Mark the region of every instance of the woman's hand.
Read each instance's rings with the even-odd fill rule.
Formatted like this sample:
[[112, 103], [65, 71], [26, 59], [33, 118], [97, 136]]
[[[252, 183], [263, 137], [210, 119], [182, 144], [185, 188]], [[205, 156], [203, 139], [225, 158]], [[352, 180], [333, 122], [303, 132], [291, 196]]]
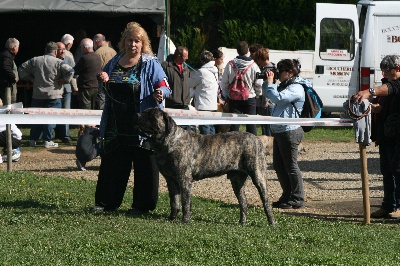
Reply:
[[163, 93], [161, 89], [156, 89], [154, 93], [153, 94], [154, 99], [158, 102], [162, 102], [163, 98]]
[[267, 70], [266, 74], [267, 76], [267, 80], [268, 84], [273, 84], [274, 80], [274, 72], [270, 70]]
[[97, 77], [98, 81], [103, 82], [107, 82], [109, 81], [109, 77], [107, 73], [105, 72], [101, 72], [97, 74]]

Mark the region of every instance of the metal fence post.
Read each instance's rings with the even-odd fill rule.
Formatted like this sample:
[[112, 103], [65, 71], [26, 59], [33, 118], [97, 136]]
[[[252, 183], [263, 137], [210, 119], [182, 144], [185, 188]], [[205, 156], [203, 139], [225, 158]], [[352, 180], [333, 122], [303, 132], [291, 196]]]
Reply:
[[[6, 127], [7, 143], [6, 147], [7, 151], [7, 172], [11, 172], [12, 170], [12, 151], [11, 124], [7, 124]], [[11, 87], [7, 86], [9, 87], [6, 87], [6, 104], [7, 106], [11, 105]], [[7, 110], [7, 114], [11, 114], [11, 110]]]

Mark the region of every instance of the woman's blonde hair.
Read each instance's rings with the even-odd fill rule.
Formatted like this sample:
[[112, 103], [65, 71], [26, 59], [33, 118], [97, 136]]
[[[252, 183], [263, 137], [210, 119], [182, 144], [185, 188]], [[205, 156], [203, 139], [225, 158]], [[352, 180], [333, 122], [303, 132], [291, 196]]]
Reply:
[[138, 36], [142, 42], [143, 44], [142, 49], [142, 53], [150, 54], [153, 55], [153, 52], [151, 46], [151, 42], [146, 31], [144, 29], [139, 23], [135, 22], [132, 22], [128, 23], [125, 29], [121, 34], [121, 38], [118, 44], [119, 49], [122, 53], [126, 51], [125, 46], [125, 41], [129, 33], [130, 34], [134, 34]]

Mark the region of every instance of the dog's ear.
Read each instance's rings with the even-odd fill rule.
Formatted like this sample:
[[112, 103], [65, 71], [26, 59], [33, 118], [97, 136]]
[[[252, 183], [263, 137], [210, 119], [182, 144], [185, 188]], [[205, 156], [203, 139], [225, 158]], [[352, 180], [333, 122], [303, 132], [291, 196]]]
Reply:
[[165, 124], [165, 132], [167, 136], [170, 132], [171, 132], [173, 128], [173, 124], [174, 122], [171, 116], [170, 116], [165, 112], [163, 112], [163, 117]]

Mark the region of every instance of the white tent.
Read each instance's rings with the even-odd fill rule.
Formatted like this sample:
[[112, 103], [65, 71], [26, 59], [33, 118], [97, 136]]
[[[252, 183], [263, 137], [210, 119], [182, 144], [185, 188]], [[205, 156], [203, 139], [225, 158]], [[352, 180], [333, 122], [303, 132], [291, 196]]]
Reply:
[[117, 13], [138, 13], [148, 15], [152, 15], [153, 20], [159, 25], [163, 25], [165, 13], [166, 13], [165, 0], [149, 0], [145, 1], [141, 0], [2, 0], [0, 3], [0, 13], [11, 12], [28, 12], [41, 11], [64, 12], [85, 12]]

